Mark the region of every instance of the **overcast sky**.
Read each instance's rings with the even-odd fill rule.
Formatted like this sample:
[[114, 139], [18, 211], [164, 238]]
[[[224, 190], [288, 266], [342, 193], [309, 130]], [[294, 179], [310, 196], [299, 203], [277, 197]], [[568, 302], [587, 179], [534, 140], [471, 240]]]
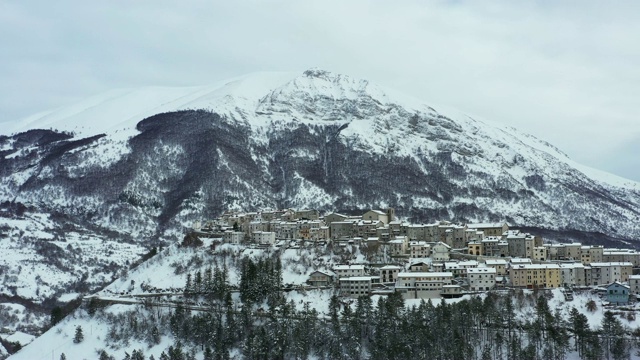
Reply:
[[315, 67], [367, 79], [437, 104], [446, 104], [482, 118], [505, 123], [550, 142], [581, 163], [640, 181], [640, 120], [637, 109], [640, 102], [640, 1], [537, 1], [315, 1], [102, 1], [0, 0], [0, 126], [40, 111], [60, 107], [114, 88], [154, 85], [202, 85], [256, 71], [301, 71]]

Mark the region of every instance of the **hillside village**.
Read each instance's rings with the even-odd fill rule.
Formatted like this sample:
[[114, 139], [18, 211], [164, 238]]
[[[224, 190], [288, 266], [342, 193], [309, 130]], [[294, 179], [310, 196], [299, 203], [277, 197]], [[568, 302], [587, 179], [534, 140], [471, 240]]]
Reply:
[[[632, 250], [545, 242], [542, 238], [510, 228], [507, 223], [481, 223], [455, 224], [445, 221], [428, 224], [412, 224], [396, 219], [393, 209], [367, 211], [355, 217], [334, 213], [320, 214], [318, 210], [284, 210], [255, 212], [227, 212], [214, 220], [198, 221], [185, 231], [183, 240], [158, 251], [100, 291], [75, 299], [79, 307], [53, 323], [50, 330], [36, 338], [14, 326], [0, 336], [4, 344], [17, 344], [24, 349], [6, 348], [17, 359], [61, 357], [80, 358], [92, 352], [105, 359], [126, 358], [135, 351], [159, 358], [298, 358], [339, 359], [440, 358], [473, 359], [600, 358], [598, 354], [613, 354], [622, 360], [638, 349], [640, 326], [634, 297], [639, 291], [640, 275], [632, 275], [640, 260], [640, 254]], [[78, 329], [84, 329], [86, 340], [75, 341]], [[540, 335], [553, 333], [545, 343]]]
[[321, 287], [336, 286], [342, 296], [356, 298], [365, 295], [387, 295], [392, 292], [400, 292], [405, 299], [450, 298], [465, 294], [503, 288], [540, 289], [564, 288], [569, 295], [573, 288], [596, 287], [607, 287], [605, 301], [618, 305], [627, 304], [630, 296], [640, 293], [640, 275], [634, 275], [634, 270], [640, 266], [640, 253], [634, 250], [586, 246], [579, 243], [550, 243], [537, 236], [511, 229], [506, 222], [456, 224], [446, 221], [440, 221], [429, 224], [412, 224], [396, 219], [394, 209], [370, 210], [358, 216], [349, 216], [337, 213], [320, 214], [317, 210], [287, 210], [252, 212], [227, 212], [214, 220], [195, 223], [192, 232], [201, 237], [216, 238], [225, 243], [244, 244], [260, 247], [304, 247], [326, 245], [341, 247], [358, 247], [366, 256], [347, 260], [342, 264], [332, 264], [314, 269], [308, 275], [307, 285]]

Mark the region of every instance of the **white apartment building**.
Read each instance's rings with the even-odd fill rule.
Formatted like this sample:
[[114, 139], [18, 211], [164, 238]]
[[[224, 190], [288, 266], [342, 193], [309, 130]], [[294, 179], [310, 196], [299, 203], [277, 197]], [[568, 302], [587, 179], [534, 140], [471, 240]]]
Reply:
[[403, 293], [402, 294], [405, 299], [426, 298], [431, 298], [440, 296], [443, 285], [452, 285], [453, 275], [451, 272], [403, 272], [398, 274], [395, 291]]
[[495, 268], [487, 267], [481, 268], [467, 268], [467, 278], [469, 282], [469, 289], [472, 291], [483, 291], [490, 290], [494, 288], [496, 283], [496, 276], [497, 272]]
[[262, 245], [271, 245], [275, 244], [276, 235], [274, 232], [256, 231], [252, 233], [252, 241], [255, 243]]
[[350, 277], [361, 277], [365, 275], [365, 265], [337, 265], [332, 269], [339, 279]]

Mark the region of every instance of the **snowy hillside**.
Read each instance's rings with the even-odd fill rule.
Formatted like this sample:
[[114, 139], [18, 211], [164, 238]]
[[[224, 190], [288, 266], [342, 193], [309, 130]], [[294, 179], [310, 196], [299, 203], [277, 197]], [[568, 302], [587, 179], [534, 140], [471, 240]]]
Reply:
[[415, 222], [441, 220], [470, 221], [508, 221], [512, 225], [566, 231], [604, 233], [631, 243], [640, 237], [640, 184], [577, 164], [552, 145], [506, 126], [475, 119], [455, 110], [429, 104], [360, 79], [319, 70], [308, 70], [302, 74], [272, 73], [252, 74], [209, 86], [185, 88], [146, 88], [114, 91], [88, 99], [76, 105], [27, 118], [0, 135], [0, 251], [0, 269], [4, 275], [0, 290], [0, 299], [25, 299], [42, 323], [51, 305], [44, 301], [64, 294], [83, 292], [78, 284], [91, 288], [102, 286], [118, 276], [152, 248], [176, 242], [194, 221], [213, 217], [228, 209], [249, 210], [286, 207], [349, 211], [393, 206], [399, 216]]
[[[69, 359], [97, 357], [104, 352], [120, 360], [140, 349], [148, 359], [152, 355], [157, 359], [184, 337], [174, 326], [177, 311], [176, 304], [185, 300], [182, 295], [188, 274], [205, 273], [211, 267], [228, 269], [229, 284], [234, 287], [240, 286], [239, 266], [243, 258], [259, 259], [269, 255], [264, 250], [228, 244], [219, 247], [213, 252], [206, 250], [210, 242], [205, 240], [205, 246], [198, 249], [182, 248], [171, 246], [95, 295], [105, 302], [92, 311], [89, 302], [9, 359], [57, 359], [63, 354]], [[484, 326], [503, 315], [505, 324], [514, 322], [513, 331], [519, 334], [523, 349], [535, 339], [535, 331], [525, 332], [540, 315], [539, 301], [546, 298], [548, 317], [557, 317], [559, 326], [572, 326], [572, 308], [585, 315], [586, 327], [595, 330], [603, 327], [606, 310], [614, 311], [618, 322], [628, 333], [639, 328], [640, 322], [633, 314], [637, 307], [626, 307], [622, 310], [604, 307], [600, 298], [592, 291], [577, 292], [573, 300], [566, 300], [560, 288], [547, 291], [516, 290], [511, 293], [492, 293], [489, 300], [487, 294], [468, 295], [455, 299], [430, 299], [427, 309], [447, 303], [452, 315], [441, 324], [433, 317], [423, 318], [415, 313], [426, 308], [423, 299], [404, 300], [405, 310], [396, 310], [408, 318], [428, 323], [433, 327], [448, 327], [455, 323], [456, 313], [467, 319], [473, 319]], [[317, 330], [306, 333], [324, 340], [312, 343], [315, 348], [329, 347], [327, 328], [331, 314], [330, 303], [334, 288], [293, 291], [283, 293], [285, 303], [289, 303], [301, 315], [310, 308], [316, 311], [314, 325]], [[302, 284], [312, 269], [322, 268], [319, 263], [330, 268], [341, 260], [329, 250], [310, 247], [301, 249], [282, 249], [283, 283]], [[290, 319], [282, 319], [277, 315], [259, 316], [268, 306], [266, 302], [252, 305], [254, 326], [242, 334], [248, 339], [261, 327], [269, 327], [268, 340], [274, 343], [279, 341], [281, 327], [294, 326], [300, 319], [293, 315]], [[194, 320], [209, 313], [216, 313], [216, 307], [201, 297], [186, 301], [192, 307], [185, 314]], [[190, 340], [182, 343], [182, 351], [199, 359], [205, 355], [198, 336], [186, 336]], [[224, 349], [230, 358], [237, 359], [249, 358], [251, 340], [239, 344], [237, 340], [234, 345]], [[384, 317], [372, 314], [386, 308], [377, 302], [386, 298], [375, 294], [371, 299], [371, 316], [364, 323], [371, 327]], [[564, 353], [554, 358], [580, 359], [573, 344], [579, 340], [567, 338]], [[477, 355], [485, 347], [477, 345], [489, 341], [490, 348], [507, 346], [493, 343], [490, 336], [477, 336], [477, 342], [463, 342], [475, 346]], [[238, 315], [243, 314], [239, 293], [232, 294], [232, 307]], [[353, 341], [360, 341], [359, 337], [350, 338], [344, 335], [341, 351], [352, 351]], [[358, 316], [359, 300], [343, 306], [351, 309], [351, 316]], [[512, 315], [504, 315], [503, 301], [512, 301]], [[327, 354], [313, 354], [307, 358], [335, 358], [330, 349]], [[342, 310], [340, 315], [344, 327], [348, 326], [348, 311]], [[212, 343], [219, 347], [216, 336], [212, 335], [205, 340], [207, 348]], [[82, 329], [83, 337], [81, 341], [75, 341], [78, 327]], [[405, 329], [397, 331], [400, 337], [409, 336], [411, 332]], [[469, 316], [468, 312], [485, 313], [486, 320], [477, 315]], [[428, 348], [428, 337], [423, 337], [421, 345]], [[368, 343], [369, 352], [380, 341]], [[507, 325], [497, 327], [507, 334]], [[416, 352], [421, 346], [406, 347]], [[596, 308], [590, 310], [588, 304], [593, 301]], [[504, 354], [496, 358], [508, 358], [506, 349]], [[192, 324], [192, 331], [197, 331], [198, 325]], [[287, 343], [289, 348], [295, 350], [297, 346]], [[444, 344], [439, 336], [434, 342]], [[221, 331], [212, 327], [211, 332]], [[388, 330], [383, 336], [391, 336]], [[297, 261], [286, 261], [295, 257]], [[283, 358], [296, 358], [289, 355]], [[347, 334], [348, 328], [341, 335]]]

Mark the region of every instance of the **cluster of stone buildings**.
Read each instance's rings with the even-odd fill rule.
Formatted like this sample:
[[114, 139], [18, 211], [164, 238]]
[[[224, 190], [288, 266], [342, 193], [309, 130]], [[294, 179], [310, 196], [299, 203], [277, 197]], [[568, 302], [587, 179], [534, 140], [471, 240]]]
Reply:
[[599, 286], [616, 283], [628, 286], [631, 293], [640, 293], [640, 275], [633, 275], [633, 269], [640, 266], [640, 253], [627, 249], [606, 249], [601, 246], [585, 246], [579, 243], [561, 244], [544, 244], [543, 238], [511, 229], [505, 222], [457, 224], [441, 221], [429, 224], [412, 224], [397, 220], [393, 209], [367, 211], [357, 217], [334, 213], [322, 215], [316, 210], [287, 210], [240, 213], [228, 212], [219, 218], [203, 224], [196, 223], [193, 230], [216, 235], [231, 243], [250, 243], [266, 246], [285, 240], [361, 245], [377, 244], [391, 257], [391, 264], [380, 267], [370, 267], [364, 264], [338, 265], [332, 269], [313, 271], [308, 282], [314, 286], [338, 286], [342, 295], [354, 297], [392, 291], [401, 292], [405, 298], [455, 297], [465, 292], [487, 291], [497, 287], [544, 288]]

